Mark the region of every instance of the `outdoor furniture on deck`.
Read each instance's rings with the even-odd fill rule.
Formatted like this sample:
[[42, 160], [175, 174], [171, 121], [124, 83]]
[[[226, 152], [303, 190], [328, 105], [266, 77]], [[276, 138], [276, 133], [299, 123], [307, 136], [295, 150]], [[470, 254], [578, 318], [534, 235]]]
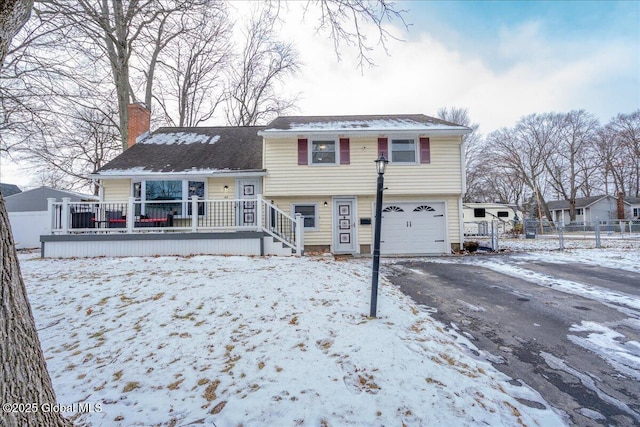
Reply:
[[120, 209], [115, 211], [106, 211], [107, 225], [108, 228], [126, 228], [126, 217], [123, 216], [123, 213]]
[[71, 212], [71, 228], [94, 228], [95, 226], [94, 214], [89, 211], [85, 212]]
[[173, 227], [173, 214], [167, 211], [160, 211], [156, 210], [147, 212], [147, 215], [141, 215], [140, 218], [135, 221], [135, 227]]

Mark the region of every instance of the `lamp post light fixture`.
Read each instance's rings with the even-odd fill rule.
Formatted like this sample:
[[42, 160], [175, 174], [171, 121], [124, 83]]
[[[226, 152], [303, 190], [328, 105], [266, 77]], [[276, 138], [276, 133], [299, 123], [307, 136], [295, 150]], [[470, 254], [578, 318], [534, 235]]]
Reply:
[[382, 207], [384, 183], [384, 175], [388, 162], [383, 153], [375, 162], [378, 175], [377, 181], [376, 204], [375, 229], [374, 234], [373, 261], [371, 298], [370, 311], [370, 317], [376, 318], [377, 306], [378, 282], [379, 274], [380, 243], [381, 233]]

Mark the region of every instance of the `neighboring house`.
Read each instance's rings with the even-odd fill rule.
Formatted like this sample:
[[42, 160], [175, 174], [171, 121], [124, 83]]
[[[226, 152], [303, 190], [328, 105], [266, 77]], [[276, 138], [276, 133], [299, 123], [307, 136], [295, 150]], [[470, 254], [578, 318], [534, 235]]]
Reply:
[[12, 195], [5, 198], [5, 203], [12, 229], [15, 244], [17, 249], [32, 248], [36, 248], [40, 246], [40, 236], [51, 233], [51, 218], [48, 213], [48, 199], [53, 198], [61, 201], [64, 198], [69, 198], [69, 200], [75, 202], [97, 201], [100, 199], [96, 196], [54, 189], [44, 186]]
[[[575, 222], [580, 223], [590, 223], [596, 221], [608, 221], [618, 219], [618, 201], [616, 197], [609, 195], [596, 196], [581, 198], [577, 198], [575, 202], [576, 212]], [[548, 201], [547, 205], [551, 213], [553, 221], [558, 224], [570, 224], [569, 205], [569, 201], [565, 200], [559, 201]], [[629, 217], [628, 215], [631, 205], [626, 199], [624, 202], [625, 208], [625, 217]]]
[[513, 226], [516, 221], [522, 222], [523, 218], [523, 214], [516, 205], [497, 203], [464, 203], [463, 206], [464, 231], [465, 235], [487, 235], [490, 229], [490, 225], [492, 221], [496, 221], [499, 227], [498, 232], [507, 232], [512, 230]]
[[[299, 254], [303, 235], [304, 250], [350, 254], [371, 254], [377, 172], [374, 161], [382, 154], [390, 160], [385, 177], [381, 253], [386, 254], [445, 254], [462, 247], [462, 196], [465, 191], [463, 135], [471, 132], [469, 128], [423, 115], [280, 117], [264, 127], [161, 128], [149, 133], [149, 112], [137, 103], [130, 107], [129, 149], [90, 176], [99, 181], [101, 201], [112, 210], [94, 215], [96, 227], [115, 227], [114, 211], [128, 233], [113, 235], [111, 230], [96, 235], [97, 241], [128, 239], [131, 253], [245, 253], [265, 254], [274, 253], [272, 240]], [[173, 233], [126, 235], [142, 231], [143, 221], [151, 221], [155, 231]], [[170, 213], [172, 229], [165, 229], [164, 215], [157, 214], [158, 210]], [[164, 240], [150, 247], [139, 241], [152, 238]], [[74, 236], [49, 236], [49, 240], [73, 240]], [[262, 238], [257, 249], [249, 239]], [[241, 235], [233, 245], [234, 232]], [[215, 239], [227, 241], [216, 246]], [[55, 230], [66, 235], [73, 231]]]
[[629, 219], [640, 219], [640, 197], [627, 197], [626, 200], [629, 204], [630, 205], [629, 209], [630, 213]]
[[4, 198], [12, 195], [20, 193], [21, 191], [18, 186], [17, 186], [13, 184], [0, 183], [0, 192]]

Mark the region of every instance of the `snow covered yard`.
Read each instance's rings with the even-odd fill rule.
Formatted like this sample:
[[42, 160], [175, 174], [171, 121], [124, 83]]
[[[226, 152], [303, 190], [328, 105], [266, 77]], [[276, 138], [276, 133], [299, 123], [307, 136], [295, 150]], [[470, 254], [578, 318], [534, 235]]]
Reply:
[[127, 425], [305, 426], [530, 425], [562, 426], [563, 420], [548, 407], [536, 392], [501, 374], [487, 362], [472, 355], [473, 345], [464, 337], [445, 332], [437, 322], [394, 287], [381, 282], [378, 319], [369, 319], [370, 260], [336, 261], [331, 258], [172, 257], [41, 260], [34, 254], [21, 254], [21, 267], [59, 403], [82, 425]]
[[[499, 242], [499, 249], [511, 251], [548, 251], [559, 250], [559, 241], [557, 237], [553, 236], [539, 236], [535, 239], [530, 239], [516, 238], [518, 239], [500, 237]], [[605, 251], [594, 251], [597, 255], [606, 257], [607, 252], [612, 253], [619, 250], [636, 250], [640, 249], [640, 236], [631, 237], [623, 239], [604, 236], [601, 239], [601, 249], [605, 249]], [[595, 238], [573, 238], [565, 236], [564, 242], [564, 246], [568, 253], [574, 253], [573, 250], [587, 249], [596, 249], [596, 245]], [[481, 241], [486, 246], [490, 245], [489, 241]]]

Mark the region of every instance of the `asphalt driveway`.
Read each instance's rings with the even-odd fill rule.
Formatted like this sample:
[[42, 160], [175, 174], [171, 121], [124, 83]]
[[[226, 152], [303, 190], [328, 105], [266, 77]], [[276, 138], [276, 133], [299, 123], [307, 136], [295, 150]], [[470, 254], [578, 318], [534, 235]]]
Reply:
[[[548, 403], [566, 414], [567, 424], [579, 426], [640, 426], [640, 367], [637, 362], [640, 351], [640, 311], [625, 302], [631, 299], [640, 299], [640, 274], [619, 270], [580, 264], [553, 264], [541, 262], [522, 263], [507, 255], [496, 255], [483, 258], [488, 261], [518, 264], [518, 268], [534, 277], [545, 277], [545, 285], [536, 284], [534, 279], [504, 274], [482, 266], [482, 258], [457, 258], [413, 260], [400, 260], [386, 264], [383, 270], [387, 278], [417, 302], [434, 310], [434, 317], [467, 337], [494, 366], [514, 379], [519, 379], [538, 391]], [[560, 291], [554, 282], [580, 286], [581, 295]], [[609, 296], [595, 298], [591, 294]]]

